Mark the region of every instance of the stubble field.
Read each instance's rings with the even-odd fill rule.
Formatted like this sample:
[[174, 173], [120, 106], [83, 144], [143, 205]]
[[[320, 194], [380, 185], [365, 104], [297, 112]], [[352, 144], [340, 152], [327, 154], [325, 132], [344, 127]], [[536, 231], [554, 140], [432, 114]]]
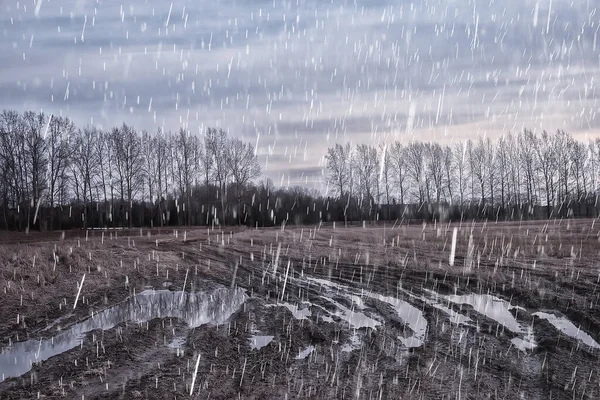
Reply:
[[[560, 220], [556, 221], [406, 225], [396, 222], [364, 227], [320, 226], [254, 230], [246, 228], [106, 231], [0, 235], [0, 398], [141, 398], [282, 399], [286, 398], [395, 399], [595, 399], [600, 397], [600, 289], [600, 225], [593, 220]], [[455, 259], [450, 266], [454, 231], [456, 235]]]

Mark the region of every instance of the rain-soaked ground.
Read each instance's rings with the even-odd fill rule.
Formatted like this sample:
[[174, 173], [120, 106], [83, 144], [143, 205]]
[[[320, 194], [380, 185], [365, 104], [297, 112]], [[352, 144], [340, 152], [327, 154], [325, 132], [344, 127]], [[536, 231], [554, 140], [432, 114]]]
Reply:
[[[327, 398], [594, 399], [600, 396], [599, 358], [600, 338], [598, 231], [590, 221], [405, 227], [398, 225], [347, 228], [317, 227], [233, 231], [203, 230], [159, 235], [138, 232], [43, 243], [26, 253], [21, 247], [5, 246], [7, 266], [0, 277], [4, 296], [1, 309], [0, 398]], [[455, 260], [450, 260], [450, 239], [456, 226], [458, 237]]]

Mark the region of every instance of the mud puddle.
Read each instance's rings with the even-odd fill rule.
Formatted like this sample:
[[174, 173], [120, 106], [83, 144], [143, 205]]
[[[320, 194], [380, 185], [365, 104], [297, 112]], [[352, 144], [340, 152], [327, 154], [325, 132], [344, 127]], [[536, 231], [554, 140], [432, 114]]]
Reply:
[[522, 327], [510, 310], [515, 309], [524, 310], [520, 307], [511, 305], [510, 303], [497, 297], [487, 294], [473, 294], [443, 296], [447, 301], [457, 304], [463, 304], [470, 305], [476, 312], [485, 316], [495, 321], [506, 328], [513, 333], [524, 336], [511, 339], [512, 345], [522, 351], [533, 350], [536, 346], [532, 327]]
[[533, 315], [548, 321], [564, 334], [584, 343], [585, 344], [593, 348], [600, 349], [600, 345], [588, 334], [575, 325], [569, 320], [565, 317], [561, 316], [557, 316], [553, 314], [544, 312], [534, 312]]
[[[510, 310], [517, 310], [522, 313], [527, 311], [521, 307], [512, 305], [508, 302], [492, 295], [484, 294], [472, 294], [443, 296], [431, 290], [425, 290], [427, 296], [418, 296], [403, 290], [404, 294], [416, 300], [421, 301], [447, 314], [452, 324], [460, 325], [473, 326], [476, 321], [460, 312], [455, 311], [447, 304], [470, 305], [475, 312], [495, 321], [517, 336], [511, 339], [511, 345], [524, 352], [536, 348], [536, 342], [532, 326], [522, 325]], [[368, 298], [388, 304], [392, 307], [403, 324], [413, 332], [411, 336], [398, 338], [406, 348], [417, 348], [423, 345], [427, 337], [428, 322], [421, 310], [414, 305], [396, 297], [388, 296], [368, 291], [359, 292], [341, 284], [324, 279], [308, 277], [306, 281], [318, 285], [324, 289], [332, 291], [339, 295], [344, 295], [359, 309], [364, 309], [363, 299]], [[375, 328], [378, 324], [365, 324], [366, 327]], [[334, 303], [338, 309], [344, 311], [341, 305]]]
[[494, 296], [485, 294], [468, 294], [466, 295], [455, 295], [445, 296], [446, 299], [451, 302], [457, 304], [464, 304], [472, 306], [475, 311], [501, 324], [514, 333], [522, 333], [522, 328], [510, 311], [513, 307], [507, 302]]
[[253, 335], [250, 339], [250, 345], [251, 349], [255, 349], [257, 350], [268, 345], [270, 343], [271, 343], [274, 338], [274, 336], [266, 335]]
[[[29, 371], [34, 363], [39, 362], [72, 349], [81, 344], [87, 333], [97, 329], [108, 330], [122, 323], [129, 322], [143, 323], [156, 318], [180, 318], [192, 328], [207, 324], [220, 324], [225, 322], [245, 301], [247, 297], [243, 289], [230, 290], [223, 287], [210, 292], [191, 293], [165, 290], [147, 290], [131, 297], [125, 301], [114, 306], [106, 309], [75, 325], [49, 339], [40, 339], [14, 343], [0, 354], [0, 382], [10, 377], [17, 377]], [[170, 346], [175, 348], [184, 344], [179, 341]]]
[[396, 313], [406, 326], [407, 326], [414, 332], [413, 336], [406, 338], [399, 338], [406, 347], [419, 347], [423, 345], [426, 337], [428, 323], [421, 311], [407, 302], [391, 296], [385, 296], [375, 293], [365, 293], [369, 297], [388, 304], [393, 307]]
[[315, 349], [314, 346], [310, 345], [298, 352], [300, 353], [295, 357], [296, 360], [300, 360], [304, 359], [310, 355], [314, 350]]
[[378, 321], [369, 317], [365, 314], [361, 312], [354, 309], [349, 309], [341, 304], [330, 298], [326, 296], [320, 296], [324, 299], [334, 305], [337, 309], [332, 315], [346, 322], [351, 327], [355, 329], [366, 328], [374, 328], [382, 324]]
[[[426, 337], [428, 323], [422, 312], [422, 311], [405, 301], [395, 297], [382, 295], [371, 291], [362, 291], [352, 290], [347, 286], [323, 279], [308, 277], [307, 280], [328, 289], [335, 289], [335, 293], [347, 297], [352, 303], [354, 308], [361, 310], [365, 309], [364, 300], [365, 297], [385, 303], [391, 306], [403, 324], [407, 326], [414, 334], [409, 337], [400, 337], [398, 338], [405, 347], [419, 347], [424, 344]], [[368, 328], [374, 328], [382, 324], [381, 322], [369, 317], [365, 314], [354, 309], [350, 311], [342, 305], [334, 301], [329, 297], [321, 296], [336, 306], [339, 311], [332, 315], [340, 317], [355, 328], [367, 327]]]
[[311, 312], [309, 308], [301, 308], [297, 305], [288, 303], [278, 303], [277, 306], [282, 306], [287, 308], [293, 315], [295, 319], [307, 319], [311, 316]]
[[[385, 318], [372, 315], [372, 310], [365, 312], [365, 299], [375, 300], [390, 305], [400, 320], [413, 334], [408, 337], [397, 337], [403, 346], [409, 348], [417, 348], [422, 346], [427, 338], [428, 322], [423, 312], [413, 304], [392, 296], [388, 296], [367, 290], [357, 289], [326, 279], [309, 277], [305, 277], [297, 282], [301, 285], [319, 286], [319, 298], [334, 306], [335, 311], [330, 311], [319, 305], [304, 300], [305, 307], [288, 303], [269, 304], [268, 307], [282, 306], [288, 309], [296, 319], [307, 319], [312, 316], [311, 308], [317, 307], [325, 311], [324, 315], [319, 315], [318, 319], [325, 322], [332, 323], [340, 321], [355, 331], [362, 328], [377, 329]], [[471, 306], [474, 312], [493, 320], [517, 336], [510, 340], [510, 345], [524, 352], [531, 351], [537, 347], [533, 326], [519, 322], [513, 312], [528, 314], [525, 308], [511, 304], [507, 301], [489, 294], [442, 295], [432, 290], [424, 289], [424, 295], [416, 295], [404, 290], [401, 291], [410, 298], [424, 303], [445, 313], [452, 324], [474, 327], [477, 321], [473, 314], [468, 316], [451, 308], [450, 303], [460, 306], [465, 305]], [[599, 344], [588, 334], [582, 331], [566, 318], [542, 312], [538, 312], [531, 315], [548, 320], [561, 332], [580, 341], [593, 348], [600, 348]], [[348, 308], [331, 297], [340, 296], [345, 298], [353, 305]], [[357, 343], [345, 343], [342, 351], [351, 351], [357, 348]]]
[[443, 312], [448, 315], [451, 323], [458, 325], [469, 325], [473, 321], [469, 318], [453, 310], [452, 309], [430, 299], [423, 297], [419, 298], [429, 305]]

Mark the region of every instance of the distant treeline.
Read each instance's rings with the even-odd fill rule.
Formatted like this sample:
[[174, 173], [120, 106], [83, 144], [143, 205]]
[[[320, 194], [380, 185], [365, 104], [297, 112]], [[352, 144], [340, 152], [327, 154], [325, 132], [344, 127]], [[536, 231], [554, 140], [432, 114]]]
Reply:
[[239, 224], [258, 227], [340, 221], [359, 224], [363, 221], [391, 220], [528, 219], [559, 217], [597, 216], [600, 209], [597, 200], [600, 159], [600, 139], [581, 144], [564, 132], [535, 134], [528, 130], [516, 135], [508, 134], [495, 141], [481, 139], [447, 146], [436, 143], [410, 142], [379, 146], [357, 145], [336, 145], [327, 151], [327, 191], [323, 193], [301, 187], [275, 188], [270, 179], [259, 181], [261, 171], [252, 145], [228, 136], [223, 130], [211, 128], [197, 136], [182, 128], [175, 133], [163, 131], [148, 133], [126, 125], [105, 130], [89, 126], [79, 129], [68, 118], [32, 112], [19, 113], [5, 110], [0, 115], [0, 228], [13, 230], [129, 227], [196, 226]]
[[560, 130], [553, 134], [544, 131], [539, 135], [529, 130], [516, 134], [509, 133], [496, 140], [486, 139], [470, 140], [450, 146], [437, 143], [413, 141], [406, 143], [397, 142], [380, 146], [338, 144], [328, 150], [326, 155], [329, 191], [337, 197], [344, 210], [337, 218], [382, 219], [394, 219], [401, 215], [407, 218], [428, 219], [523, 219], [597, 216], [599, 210], [597, 202], [600, 174], [600, 139], [584, 143], [574, 140], [567, 132]]
[[67, 118], [32, 112], [19, 113], [5, 110], [0, 115], [0, 170], [1, 226], [6, 229], [57, 229], [99, 227], [185, 225], [223, 223], [246, 223], [252, 207], [250, 192], [256, 191], [252, 183], [261, 174], [253, 146], [236, 138], [229, 138], [223, 130], [208, 128], [202, 138], [183, 129], [175, 133], [159, 131], [154, 134], [137, 130], [125, 124], [110, 130], [104, 130], [93, 127], [78, 128]]

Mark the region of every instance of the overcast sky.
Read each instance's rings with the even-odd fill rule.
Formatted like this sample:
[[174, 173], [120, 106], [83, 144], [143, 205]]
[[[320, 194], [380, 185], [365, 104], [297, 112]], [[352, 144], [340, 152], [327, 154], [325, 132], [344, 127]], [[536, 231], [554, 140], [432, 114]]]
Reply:
[[159, 126], [176, 131], [180, 126], [202, 133], [207, 125], [220, 127], [257, 145], [263, 171], [277, 183], [321, 188], [325, 149], [336, 142], [377, 143], [393, 140], [436, 140], [448, 142], [530, 128], [538, 131], [566, 129], [579, 139], [600, 135], [596, 86], [599, 79], [600, 45], [597, 41], [600, 17], [594, 0], [371, 0], [367, 1], [339, 0], [130, 0], [0, 0], [0, 109], [35, 110], [68, 116], [81, 126], [90, 123], [108, 128], [123, 122], [154, 132]]

